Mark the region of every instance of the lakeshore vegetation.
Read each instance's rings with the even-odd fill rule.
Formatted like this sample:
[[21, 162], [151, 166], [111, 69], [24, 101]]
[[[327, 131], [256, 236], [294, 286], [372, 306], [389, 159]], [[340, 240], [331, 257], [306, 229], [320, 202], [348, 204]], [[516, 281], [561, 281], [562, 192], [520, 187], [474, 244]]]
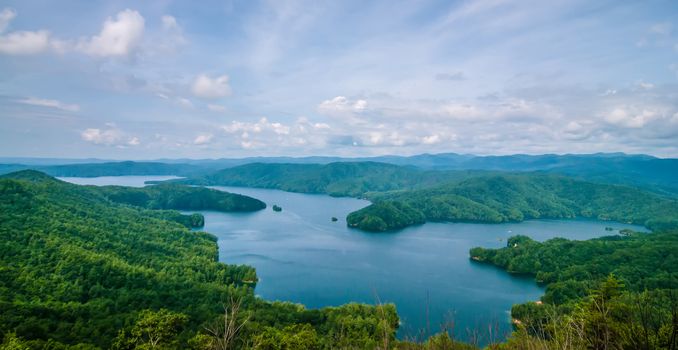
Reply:
[[358, 229], [377, 232], [394, 230], [426, 222], [471, 222], [490, 223], [513, 222], [542, 218], [556, 219], [581, 217], [640, 224], [654, 230], [678, 227], [678, 201], [675, 197], [640, 188], [623, 185], [587, 181], [561, 175], [547, 174], [542, 172], [512, 173], [468, 170], [458, 171], [424, 170], [412, 167], [372, 162], [341, 162], [326, 164], [270, 164], [256, 163], [222, 170], [198, 177], [169, 181], [198, 185], [220, 185], [271, 188], [304, 193], [321, 193], [337, 196], [363, 197], [372, 200], [372, 204], [348, 215], [347, 224]]
[[[112, 201], [96, 188], [68, 184], [34, 171], [25, 171], [0, 178], [0, 246], [0, 349], [150, 349], [208, 349], [227, 341], [230, 348], [253, 348], [268, 349], [283, 344], [285, 349], [328, 348], [338, 345], [348, 348], [375, 348], [377, 344], [394, 340], [398, 320], [394, 305], [372, 306], [355, 304], [309, 311], [300, 305], [278, 302], [266, 302], [254, 296], [253, 289], [257, 280], [255, 269], [248, 266], [219, 263], [216, 238], [208, 233], [191, 231], [179, 223], [164, 219], [162, 210], [151, 210]], [[220, 328], [226, 315], [239, 326]], [[223, 337], [236, 327], [238, 331], [238, 339]]]
[[[266, 207], [256, 199], [176, 184], [166, 184], [144, 188], [76, 186], [35, 171], [21, 171], [0, 177], [0, 349], [477, 349], [477, 344], [458, 342], [448, 327], [430, 338], [413, 341], [395, 339], [399, 321], [395, 305], [369, 305], [355, 304], [311, 310], [297, 304], [264, 301], [254, 295], [257, 277], [253, 267], [219, 263], [215, 236], [188, 228], [201, 225], [201, 215], [187, 216], [175, 210], [257, 210]], [[428, 221], [516, 221], [540, 217], [591, 217], [645, 224], [653, 233], [623, 232], [619, 235], [584, 241], [554, 239], [539, 243], [524, 236], [512, 237], [502, 249], [473, 248], [468, 254], [477, 263], [497, 265], [511, 273], [531, 275], [547, 289], [540, 301], [517, 305], [511, 310], [516, 330], [506, 342], [489, 342], [490, 349], [674, 349], [678, 348], [678, 232], [674, 198], [629, 187], [588, 182], [554, 175], [430, 172], [423, 188], [406, 174], [418, 170], [387, 165], [397, 185], [379, 185], [377, 164], [353, 165], [343, 178], [354, 178], [353, 170], [363, 174], [350, 181], [317, 180], [317, 192], [332, 190], [334, 194], [368, 196], [375, 204], [348, 216], [349, 224], [355, 224], [355, 213], [370, 230], [380, 231]], [[307, 180], [294, 186], [310, 186]]]

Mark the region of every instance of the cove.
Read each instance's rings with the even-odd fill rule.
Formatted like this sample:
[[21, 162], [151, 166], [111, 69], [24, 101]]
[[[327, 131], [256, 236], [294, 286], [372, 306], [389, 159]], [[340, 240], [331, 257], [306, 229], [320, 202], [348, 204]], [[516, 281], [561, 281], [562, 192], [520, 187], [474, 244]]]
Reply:
[[[217, 235], [221, 262], [254, 266], [260, 279], [255, 292], [263, 298], [300, 303], [310, 308], [339, 305], [351, 302], [375, 303], [379, 301], [395, 303], [401, 320], [400, 338], [411, 338], [436, 332], [443, 322], [453, 322], [456, 335], [463, 340], [473, 340], [472, 329], [481, 333], [479, 343], [489, 342], [488, 327], [493, 328], [493, 339], [502, 340], [511, 330], [509, 311], [513, 304], [536, 300], [544, 293], [531, 277], [514, 276], [494, 267], [474, 262], [469, 259], [469, 249], [476, 246], [489, 247], [504, 247], [507, 237], [522, 234], [541, 241], [557, 236], [579, 240], [612, 234], [604, 228], [644, 230], [634, 225], [587, 220], [533, 220], [520, 223], [492, 224], [431, 223], [387, 233], [367, 233], [346, 227], [345, 215], [370, 203], [363, 200], [250, 188], [212, 187], [220, 190], [252, 196], [267, 203], [267, 209], [253, 213], [233, 213], [203, 212], [206, 221], [203, 230]], [[159, 177], [123, 177], [63, 179], [74, 183], [104, 185], [143, 185], [144, 180], [155, 180]], [[283, 209], [275, 213], [271, 208], [275, 204]]]

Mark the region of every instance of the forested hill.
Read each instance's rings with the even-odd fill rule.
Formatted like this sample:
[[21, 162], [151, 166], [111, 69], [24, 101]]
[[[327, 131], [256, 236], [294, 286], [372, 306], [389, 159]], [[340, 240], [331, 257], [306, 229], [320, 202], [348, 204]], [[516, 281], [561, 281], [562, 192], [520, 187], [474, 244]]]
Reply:
[[239, 212], [256, 211], [266, 208], [266, 204], [258, 199], [242, 195], [200, 187], [196, 187], [174, 184], [164, 184], [140, 188], [117, 186], [111, 186], [93, 187], [92, 190], [99, 192], [111, 201], [152, 209], [200, 210], [210, 210], [226, 212]]
[[671, 197], [667, 197], [630, 187], [587, 182], [561, 176], [534, 174], [508, 174], [475, 177], [459, 182], [424, 189], [371, 195], [374, 204], [348, 215], [347, 221], [350, 226], [370, 231], [386, 231], [429, 221], [477, 222], [496, 223], [541, 218], [570, 218], [581, 217], [626, 222], [644, 225], [652, 229], [663, 229], [678, 226], [678, 201]]
[[24, 171], [0, 178], [0, 348], [23, 349], [212, 349], [220, 338], [208, 332], [208, 328], [223, 321], [224, 307], [229, 307], [229, 317], [233, 317], [233, 300], [239, 301], [238, 323], [248, 320], [231, 341], [238, 349], [255, 342], [264, 350], [279, 345], [286, 349], [374, 348], [386, 338], [393, 341], [398, 321], [393, 305], [371, 306], [353, 304], [317, 310], [306, 310], [303, 306], [285, 303], [269, 303], [255, 297], [252, 287], [257, 278], [253, 267], [219, 264], [216, 237], [206, 233], [190, 231], [183, 226], [150, 214], [165, 212], [113, 203], [92, 187], [69, 184], [34, 171]]
[[[92, 160], [88, 163], [78, 162], [74, 160], [5, 158], [0, 159], [0, 174], [25, 169], [35, 169], [54, 176], [74, 176], [78, 177], [140, 175], [172, 175], [188, 177], [196, 177], [217, 172], [222, 169], [257, 163], [273, 164], [324, 165], [340, 162], [351, 163], [377, 162], [408, 167], [415, 167], [423, 170], [464, 171], [539, 172], [568, 175], [582, 180], [616, 184], [624, 184], [639, 187], [659, 193], [678, 195], [678, 183], [674, 180], [678, 172], [678, 159], [660, 158], [644, 155], [629, 155], [621, 153], [573, 154], [558, 155], [554, 154], [532, 155], [477, 156], [445, 153], [441, 154], [423, 154], [411, 156], [386, 156], [355, 158], [327, 157], [258, 157], [235, 159], [204, 159], [200, 160], [184, 159], [173, 160], [105, 162]], [[222, 180], [227, 180], [231, 178], [227, 171]]]
[[678, 229], [654, 233], [641, 233], [625, 232], [619, 235], [582, 241], [572, 241], [561, 238], [555, 238], [542, 243], [523, 236], [516, 236], [509, 239], [505, 248], [497, 249], [474, 248], [469, 252], [473, 260], [498, 266], [514, 273], [534, 275], [539, 282], [546, 284], [546, 292], [539, 302], [530, 302], [513, 306], [511, 313], [518, 329], [504, 349], [676, 349], [678, 345], [678, 240]]
[[[165, 184], [140, 188], [120, 186], [82, 186], [81, 190], [98, 194], [111, 201], [118, 203], [132, 205], [148, 209], [201, 210], [210, 210], [226, 212], [254, 211], [266, 208], [266, 204], [257, 199], [242, 195], [204, 188], [173, 184]], [[0, 178], [9, 178], [43, 182], [51, 182], [64, 183], [38, 171], [30, 170], [24, 170], [3, 175]]]
[[45, 341], [50, 338], [68, 344], [87, 343], [107, 348], [123, 326], [130, 324], [140, 310], [166, 308], [183, 311], [197, 320], [203, 320], [217, 309], [223, 295], [252, 293], [243, 281], [256, 280], [255, 272], [251, 267], [226, 265], [217, 262], [218, 255], [215, 237], [204, 233], [190, 231], [178, 224], [146, 215], [148, 211], [114, 205], [87, 188], [62, 182], [33, 171], [25, 171], [0, 178], [0, 309], [0, 333], [14, 332], [24, 338]]
[[362, 196], [368, 192], [380, 192], [403, 189], [422, 188], [442, 183], [455, 181], [486, 172], [462, 171], [427, 171], [412, 167], [406, 167], [389, 164], [372, 162], [339, 162], [327, 164], [274, 164], [256, 163], [225, 169], [202, 176], [181, 180], [172, 180], [175, 182], [199, 185], [216, 185], [253, 187], [277, 189], [293, 192], [310, 193], [321, 193], [337, 196]]
[[226, 169], [200, 177], [185, 179], [178, 182], [202, 185], [223, 185], [270, 188], [307, 193], [323, 193], [339, 196], [367, 196], [373, 204], [349, 215], [347, 221], [350, 226], [370, 231], [387, 231], [430, 221], [444, 221], [496, 223], [541, 218], [571, 218], [580, 217], [627, 222], [644, 225], [655, 230], [678, 225], [678, 203], [675, 197], [627, 186], [585, 181], [565, 176], [540, 173], [508, 173], [481, 171], [427, 171], [416, 168], [369, 162], [350, 163], [341, 162], [326, 164], [252, 164]]

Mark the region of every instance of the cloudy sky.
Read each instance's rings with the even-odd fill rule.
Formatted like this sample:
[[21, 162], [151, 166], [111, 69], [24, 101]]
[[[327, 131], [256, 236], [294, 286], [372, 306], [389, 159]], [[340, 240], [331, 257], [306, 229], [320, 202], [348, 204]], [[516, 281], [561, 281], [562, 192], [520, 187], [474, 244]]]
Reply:
[[678, 0], [620, 0], [339, 1], [116, 1], [0, 1], [0, 156], [87, 157], [126, 159], [234, 157], [258, 155], [329, 155], [358, 156], [450, 152], [479, 154], [628, 152], [678, 158]]

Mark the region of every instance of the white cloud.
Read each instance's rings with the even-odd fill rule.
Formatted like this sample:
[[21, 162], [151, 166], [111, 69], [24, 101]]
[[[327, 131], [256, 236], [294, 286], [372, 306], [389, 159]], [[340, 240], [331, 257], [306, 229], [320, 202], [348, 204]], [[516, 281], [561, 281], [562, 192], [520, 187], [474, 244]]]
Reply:
[[638, 83], [638, 87], [645, 90], [649, 90], [653, 88], [654, 88], [654, 84], [641, 81]]
[[179, 24], [176, 18], [170, 15], [164, 15], [161, 17], [162, 31], [152, 37], [145, 47], [146, 51], [153, 52], [154, 54], [161, 55], [168, 53], [175, 53], [177, 48], [187, 43], [188, 42], [184, 35], [182, 27]]
[[266, 118], [262, 118], [255, 122], [232, 121], [231, 124], [220, 127], [228, 135], [227, 142], [234, 142], [239, 147], [245, 149], [255, 149], [273, 147], [280, 149], [287, 147], [297, 147], [301, 146], [318, 147], [325, 145], [329, 136], [330, 126], [324, 123], [311, 123], [305, 118], [299, 118], [295, 122], [287, 124], [279, 122], [271, 122]]
[[80, 110], [80, 106], [76, 104], [68, 104], [61, 102], [57, 100], [46, 99], [42, 99], [33, 97], [28, 98], [17, 101], [20, 103], [37, 106], [54, 108], [66, 111], [72, 112], [76, 112]]
[[50, 33], [44, 30], [36, 31], [18, 31], [2, 34], [6, 30], [10, 23], [17, 15], [15, 11], [6, 7], [0, 14], [0, 53], [12, 55], [26, 55], [40, 53], [50, 48]]
[[118, 13], [115, 18], [110, 17], [105, 21], [99, 34], [91, 38], [82, 40], [77, 44], [77, 49], [89, 55], [104, 57], [113, 56], [125, 56], [130, 54], [140, 42], [144, 32], [145, 20], [137, 11], [127, 9]]
[[193, 104], [189, 99], [181, 97], [177, 97], [176, 102], [181, 106], [187, 108], [192, 108], [193, 106]]
[[287, 135], [290, 131], [290, 127], [277, 122], [270, 123], [267, 118], [261, 118], [258, 122], [252, 123], [233, 121], [231, 125], [223, 126], [222, 129], [227, 132], [230, 133], [246, 132], [249, 133], [260, 133], [266, 131], [271, 131], [278, 135]]
[[43, 52], [49, 48], [49, 32], [45, 31], [39, 31], [35, 32], [27, 31], [10, 32], [9, 34], [0, 36], [0, 53], [15, 55], [26, 55], [39, 53]]
[[604, 118], [608, 123], [629, 128], [641, 128], [658, 116], [658, 112], [646, 109], [638, 110], [626, 107], [617, 107], [605, 115]]
[[175, 17], [168, 15], [163, 15], [161, 19], [163, 27], [163, 29], [168, 30], [174, 30], [179, 28], [178, 24]]
[[441, 142], [441, 138], [440, 135], [436, 134], [434, 134], [432, 135], [426, 136], [422, 138], [422, 143], [425, 144], [429, 145], [436, 144]]
[[403, 146], [409, 144], [415, 143], [415, 138], [409, 135], [404, 135], [397, 131], [370, 131], [360, 137], [362, 145], [373, 146]]
[[137, 51], [143, 52], [146, 56], [163, 55], [174, 52], [177, 47], [187, 42], [183, 34], [183, 30], [173, 16], [165, 15], [161, 17], [162, 29], [144, 41], [145, 29], [145, 19], [138, 11], [127, 9], [119, 12], [114, 16], [107, 18], [102, 25], [99, 33], [90, 37], [85, 36], [77, 40], [52, 38], [50, 32], [46, 30], [30, 31], [16, 31], [2, 34], [9, 24], [16, 16], [16, 12], [10, 9], [4, 9], [0, 14], [0, 53], [15, 55], [23, 55], [36, 54], [48, 51], [59, 53], [77, 52], [96, 57], [123, 57], [128, 56]]
[[337, 96], [332, 99], [323, 101], [319, 104], [318, 108], [319, 112], [324, 113], [349, 112], [353, 112], [358, 113], [363, 111], [367, 109], [368, 104], [366, 100], [361, 99], [355, 100], [351, 100], [343, 96]]
[[86, 129], [81, 132], [81, 138], [85, 141], [99, 145], [112, 146], [120, 148], [125, 148], [128, 146], [137, 146], [141, 143], [138, 137], [126, 135], [128, 134], [118, 128], [113, 124], [107, 124], [107, 129], [91, 128]]
[[196, 145], [201, 145], [208, 144], [213, 139], [213, 135], [211, 134], [200, 134], [194, 139], [193, 143]]
[[207, 107], [210, 111], [217, 112], [225, 112], [227, 108], [221, 105], [212, 104], [208, 104]]
[[231, 94], [231, 89], [228, 83], [229, 77], [224, 75], [213, 78], [201, 73], [201, 75], [197, 76], [192, 85], [192, 92], [197, 97], [211, 99], [223, 97], [227, 96]]
[[7, 27], [8, 27], [10, 22], [15, 18], [17, 14], [15, 10], [8, 8], [4, 8], [0, 13], [0, 33], [3, 33]]

